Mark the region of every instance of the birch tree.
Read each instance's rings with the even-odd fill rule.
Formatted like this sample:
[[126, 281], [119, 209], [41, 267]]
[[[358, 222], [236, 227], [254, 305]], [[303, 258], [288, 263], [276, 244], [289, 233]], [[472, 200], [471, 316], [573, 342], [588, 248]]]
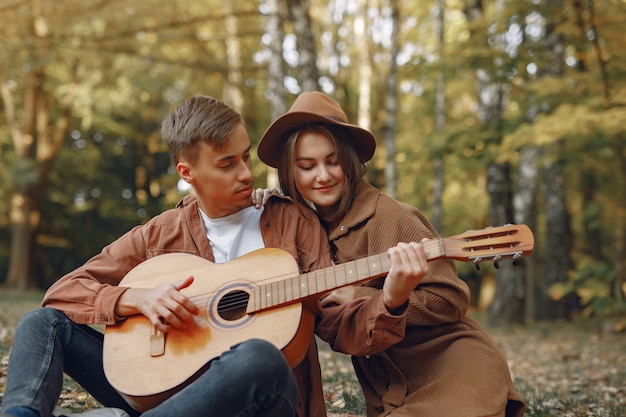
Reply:
[[399, 36], [400, 18], [400, 12], [399, 1], [391, 0], [390, 5], [389, 21], [391, 26], [390, 39], [389, 62], [389, 69], [385, 89], [386, 93], [385, 102], [385, 118], [383, 130], [385, 150], [386, 150], [386, 163], [384, 168], [385, 180], [385, 188], [388, 195], [393, 198], [396, 198], [396, 167], [395, 163], [396, 153], [396, 145], [395, 140], [397, 109], [398, 109], [397, 84], [397, 57], [400, 46]]

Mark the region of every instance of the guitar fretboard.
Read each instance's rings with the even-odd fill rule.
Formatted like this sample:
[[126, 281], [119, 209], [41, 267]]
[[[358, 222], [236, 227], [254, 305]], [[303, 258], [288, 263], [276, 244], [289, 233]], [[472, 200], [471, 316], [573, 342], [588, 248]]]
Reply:
[[[391, 263], [388, 254], [384, 253], [373, 255], [326, 268], [260, 285], [252, 290], [247, 311], [249, 313], [262, 311], [282, 305], [288, 304], [341, 287], [377, 278], [386, 275], [389, 271]], [[444, 238], [431, 239], [423, 245], [429, 261], [445, 257]]]

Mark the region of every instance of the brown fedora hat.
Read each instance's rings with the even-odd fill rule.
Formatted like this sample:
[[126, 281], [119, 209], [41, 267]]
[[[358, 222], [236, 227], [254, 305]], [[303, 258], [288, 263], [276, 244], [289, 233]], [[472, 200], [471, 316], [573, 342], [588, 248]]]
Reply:
[[320, 92], [306, 92], [299, 95], [294, 102], [289, 111], [278, 118], [267, 128], [258, 145], [258, 155], [261, 161], [272, 167], [277, 167], [282, 153], [282, 148], [286, 135], [299, 127], [310, 124], [322, 124], [342, 127], [347, 131], [362, 162], [366, 162], [370, 160], [375, 152], [376, 140], [372, 133], [355, 125], [349, 124], [345, 113], [337, 103], [326, 95]]

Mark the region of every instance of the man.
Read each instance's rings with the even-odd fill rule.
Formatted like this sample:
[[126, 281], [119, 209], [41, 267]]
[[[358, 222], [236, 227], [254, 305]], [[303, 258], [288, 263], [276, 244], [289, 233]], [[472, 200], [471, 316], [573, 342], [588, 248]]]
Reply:
[[[216, 263], [227, 262], [258, 248], [275, 247], [286, 250], [295, 258], [301, 272], [308, 272], [331, 264], [327, 240], [316, 216], [279, 196], [273, 196], [261, 210], [252, 205], [253, 180], [251, 170], [250, 142], [240, 115], [230, 107], [210, 97], [196, 96], [186, 101], [164, 120], [161, 130], [180, 177], [191, 185], [195, 193], [184, 198], [177, 206], [126, 233], [85, 264], [60, 279], [46, 293], [41, 308], [27, 313], [18, 325], [10, 358], [1, 417], [44, 417], [72, 414], [54, 410], [62, 385], [63, 371], [71, 376], [106, 407], [81, 414], [85, 416], [135, 416], [141, 413], [132, 408], [108, 381], [103, 370], [103, 336], [87, 324], [116, 325], [128, 317], [140, 314], [148, 318], [156, 333], [186, 330], [200, 314], [199, 307], [180, 291], [193, 285], [194, 276], [185, 276], [183, 264], [179, 280], [152, 288], [129, 288], [118, 285], [128, 272], [144, 261], [159, 255], [174, 252], [190, 253]], [[294, 416], [297, 408], [298, 417], [326, 415], [321, 384], [321, 374], [314, 339], [310, 343], [304, 359], [292, 372], [278, 348], [262, 340], [244, 340], [213, 361], [208, 369], [180, 391], [142, 414], [148, 417], [190, 417], [207, 415]]]

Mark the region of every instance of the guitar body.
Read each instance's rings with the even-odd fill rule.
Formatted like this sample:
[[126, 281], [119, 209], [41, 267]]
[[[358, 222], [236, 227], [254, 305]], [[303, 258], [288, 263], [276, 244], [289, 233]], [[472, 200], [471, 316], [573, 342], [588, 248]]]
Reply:
[[103, 354], [105, 374], [113, 386], [138, 410], [143, 412], [155, 406], [184, 387], [209, 367], [209, 362], [236, 344], [252, 338], [267, 340], [283, 351], [291, 366], [296, 366], [302, 359], [313, 336], [314, 316], [298, 302], [253, 314], [246, 314], [247, 301], [252, 290], [260, 283], [264, 284], [299, 274], [298, 267], [291, 254], [282, 250], [269, 248], [256, 251], [225, 264], [216, 264], [194, 255], [179, 253], [161, 255], [145, 261], [129, 272], [119, 285], [134, 288], [151, 288], [176, 281], [191, 275], [195, 278], [193, 284], [181, 291], [199, 306], [200, 314], [196, 317], [194, 325], [184, 331], [176, 330], [155, 337], [164, 344], [162, 353], [155, 355], [152, 351], [153, 327], [144, 315], [131, 316], [120, 324], [106, 327]]

